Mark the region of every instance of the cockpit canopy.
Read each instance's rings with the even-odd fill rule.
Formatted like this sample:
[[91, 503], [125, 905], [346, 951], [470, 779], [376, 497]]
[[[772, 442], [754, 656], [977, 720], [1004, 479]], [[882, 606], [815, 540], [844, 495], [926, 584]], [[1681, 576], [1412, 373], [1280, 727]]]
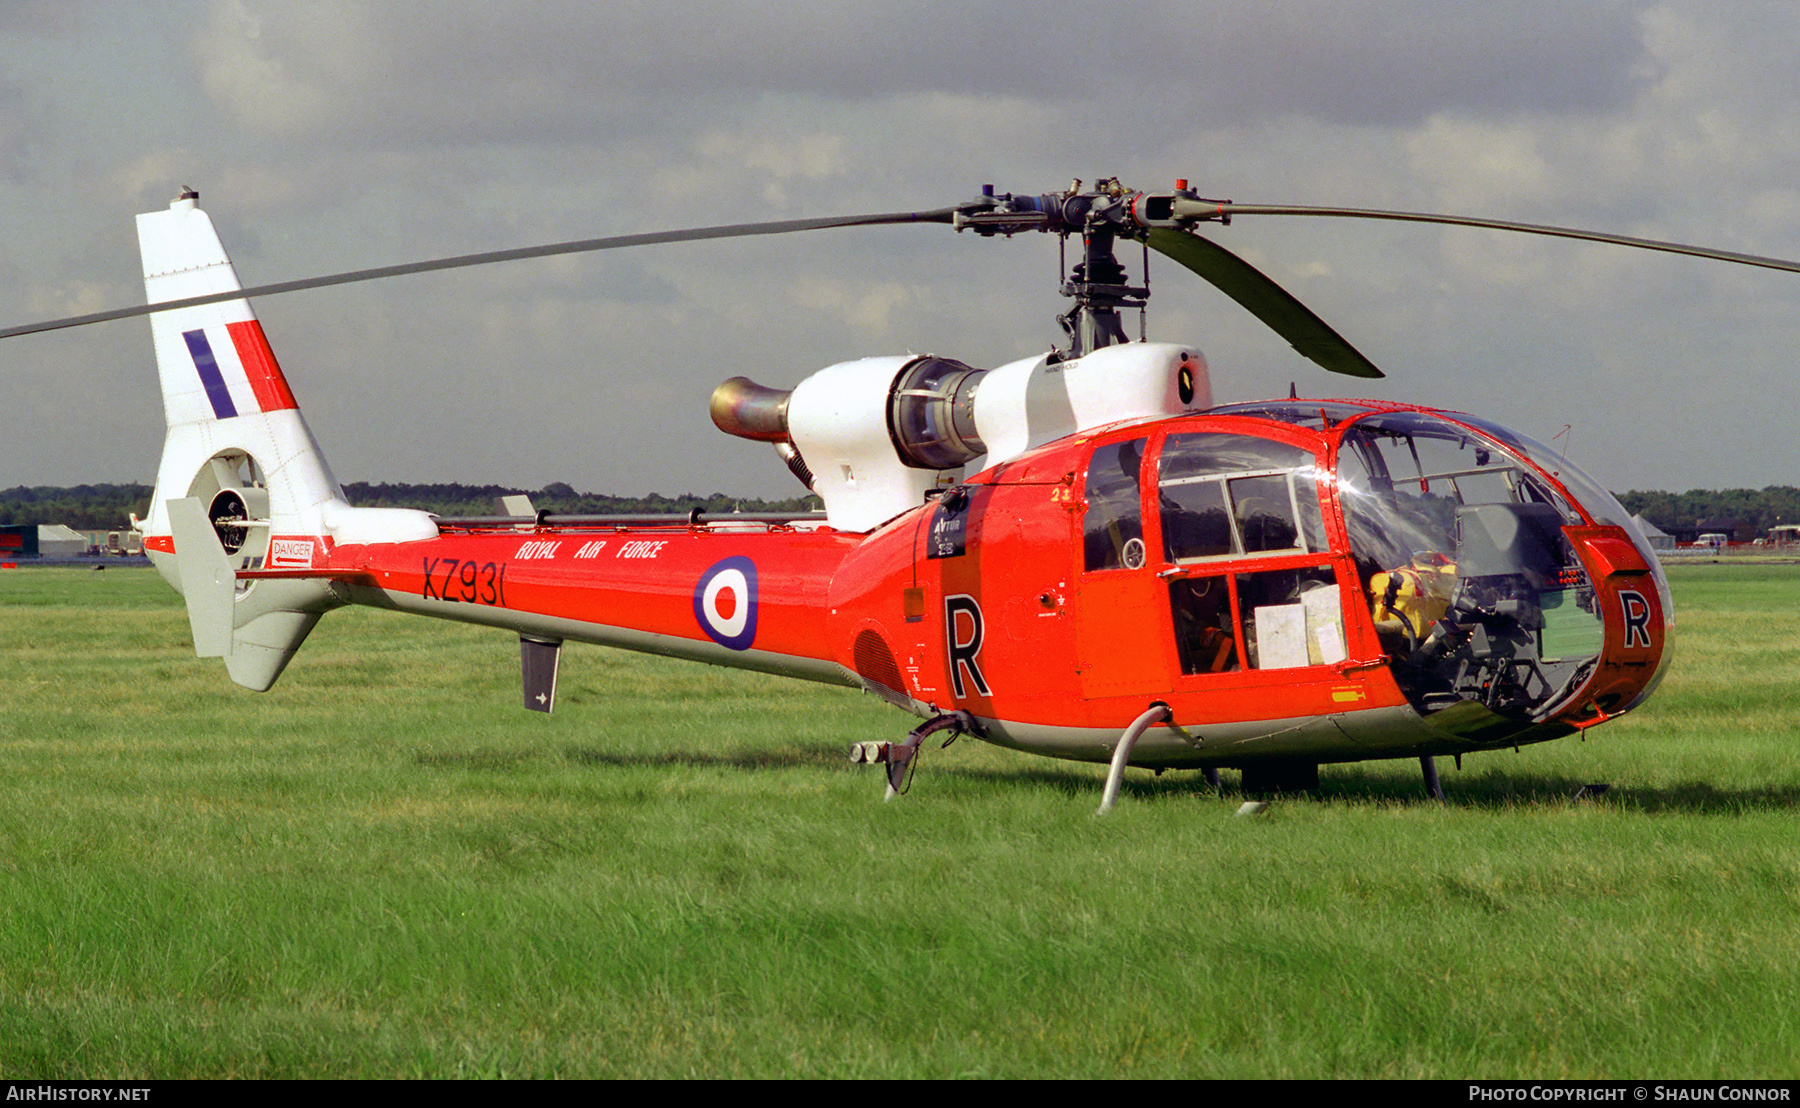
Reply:
[[[1342, 661], [1340, 591], [1368, 613], [1397, 680], [1416, 709], [1428, 715], [1471, 699], [1512, 720], [1541, 721], [1579, 693], [1604, 648], [1605, 626], [1592, 583], [1564, 528], [1597, 524], [1623, 526], [1650, 567], [1657, 563], [1614, 498], [1550, 449], [1498, 426], [1458, 415], [1370, 403], [1292, 401], [1224, 406], [1182, 421], [1164, 421], [1095, 445], [1087, 473], [1083, 561], [1086, 572], [1145, 569], [1165, 579], [1184, 673]], [[1260, 642], [1279, 621], [1303, 618], [1310, 644], [1296, 655]]]

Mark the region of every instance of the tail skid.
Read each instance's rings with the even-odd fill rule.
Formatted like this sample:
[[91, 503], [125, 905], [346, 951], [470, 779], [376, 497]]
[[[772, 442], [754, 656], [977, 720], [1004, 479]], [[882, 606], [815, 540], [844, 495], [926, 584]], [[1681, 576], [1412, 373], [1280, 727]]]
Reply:
[[[393, 509], [357, 509], [345, 502], [248, 301], [242, 299], [153, 313], [150, 318], [168, 430], [148, 519], [142, 524], [146, 551], [164, 578], [185, 597], [199, 657], [223, 657], [234, 682], [259, 691], [270, 688], [324, 611], [346, 602], [328, 579], [239, 579], [239, 573], [267, 570], [322, 571], [335, 544], [435, 538], [437, 527], [425, 513]], [[166, 210], [137, 216], [147, 297], [152, 304], [242, 288], [211, 222], [187, 191]]]

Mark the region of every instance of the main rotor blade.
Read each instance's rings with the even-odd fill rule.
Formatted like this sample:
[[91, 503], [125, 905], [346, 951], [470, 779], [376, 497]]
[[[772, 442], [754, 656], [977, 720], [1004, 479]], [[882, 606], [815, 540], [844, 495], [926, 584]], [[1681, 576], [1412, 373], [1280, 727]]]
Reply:
[[1792, 272], [1800, 272], [1800, 262], [1657, 240], [1558, 226], [1429, 213], [1315, 206], [1269, 205], [1243, 205], [1222, 203], [1207, 210], [1226, 215], [1296, 215], [1412, 222], [1501, 230], [1632, 247]]
[[1236, 254], [1194, 233], [1167, 228], [1153, 228], [1147, 232], [1148, 245], [1198, 274], [1255, 315], [1303, 355], [1329, 371], [1364, 378], [1382, 378], [1384, 373], [1295, 297]]
[[434, 271], [470, 267], [500, 262], [649, 245], [769, 235], [834, 228], [907, 223], [951, 223], [955, 209], [947, 208], [929, 211], [890, 213], [738, 224], [570, 241], [547, 245], [483, 252], [404, 264], [349, 271], [331, 275], [273, 283], [221, 293], [73, 316], [0, 329], [0, 339], [153, 314], [161, 311]]

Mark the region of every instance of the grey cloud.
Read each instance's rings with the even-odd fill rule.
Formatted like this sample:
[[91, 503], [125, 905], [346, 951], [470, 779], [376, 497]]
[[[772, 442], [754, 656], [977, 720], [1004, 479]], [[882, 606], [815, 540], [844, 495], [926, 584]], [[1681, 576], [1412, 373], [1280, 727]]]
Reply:
[[570, 139], [657, 130], [685, 132], [738, 114], [758, 96], [789, 94], [854, 102], [926, 92], [1031, 99], [1070, 113], [1072, 125], [1110, 119], [1116, 128], [1175, 113], [1196, 124], [1269, 120], [1296, 113], [1338, 123], [1405, 126], [1436, 112], [1591, 111], [1622, 103], [1647, 77], [1638, 3], [1565, 5], [1516, 0], [1473, 7], [1395, 0], [1316, 4], [1288, 0], [1274, 3], [1056, 5], [974, 2], [954, 6], [881, 3], [532, 5], [350, 6], [336, 23], [308, 7], [260, 2], [221, 6], [198, 47], [218, 97], [234, 102], [252, 125], [376, 142]]
[[29, 139], [28, 106], [23, 92], [15, 83], [0, 81], [0, 169], [13, 176], [20, 175], [22, 159]]
[[10, 0], [0, 10], [0, 35], [48, 38], [79, 32], [86, 24], [94, 5], [88, 0]]
[[[941, 204], [968, 196], [981, 181], [1030, 192], [1109, 172], [1142, 187], [1178, 175], [1239, 199], [1434, 208], [1592, 225], [1781, 255], [1794, 204], [1793, 27], [1766, 27], [1768, 7], [1501, 1], [1484, 9], [1417, 2], [897, 6], [652, 6], [173, 2], [12, 47], [47, 60], [4, 73], [53, 127], [29, 115], [31, 189], [4, 178], [14, 320], [47, 315], [62, 301], [130, 302], [139, 293], [129, 213], [165, 203], [182, 183], [199, 187], [247, 281], [619, 231]], [[736, 372], [782, 386], [843, 357], [926, 348], [988, 366], [1054, 340], [1056, 242], [1037, 235], [1004, 242], [910, 227], [632, 252], [269, 299], [257, 305], [339, 475], [390, 479], [568, 481], [586, 487], [786, 491], [788, 475], [766, 455], [715, 436], [703, 410], [710, 386]], [[1771, 483], [1796, 464], [1762, 378], [1781, 381], [1792, 278], [1732, 275], [1685, 284], [1687, 264], [1386, 225], [1242, 220], [1219, 237], [1269, 270], [1392, 373], [1380, 394], [1476, 409], [1546, 438], [1571, 421], [1599, 457], [1627, 458], [1647, 481]], [[127, 325], [0, 348], [0, 370], [35, 412], [0, 411], [0, 438], [14, 444], [7, 483], [149, 476], [160, 421], [142, 329]], [[1336, 388], [1196, 278], [1159, 268], [1149, 333], [1202, 343], [1224, 397]], [[1630, 451], [1677, 410], [1696, 444], [1746, 437], [1766, 446], [1674, 464]], [[1611, 384], [1613, 362], [1670, 378]], [[1720, 366], [1700, 388], [1663, 366]], [[92, 393], [125, 398], [96, 412]]]

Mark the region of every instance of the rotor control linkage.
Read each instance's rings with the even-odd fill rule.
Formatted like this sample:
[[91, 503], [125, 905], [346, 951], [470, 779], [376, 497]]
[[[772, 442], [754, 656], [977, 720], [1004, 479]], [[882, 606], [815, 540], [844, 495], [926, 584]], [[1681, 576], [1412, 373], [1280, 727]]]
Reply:
[[984, 185], [980, 197], [955, 207], [952, 223], [957, 230], [969, 229], [982, 236], [1007, 235], [1034, 230], [1081, 237], [1082, 259], [1059, 290], [1076, 304], [1058, 320], [1071, 341], [1069, 354], [1076, 358], [1101, 347], [1129, 341], [1119, 319], [1120, 310], [1143, 309], [1149, 296], [1147, 274], [1143, 285], [1131, 285], [1114, 252], [1118, 238], [1142, 239], [1151, 227], [1186, 228], [1219, 202], [1201, 202], [1179, 181], [1177, 192], [1152, 196], [1126, 189], [1114, 178], [1103, 178], [1091, 190], [1081, 190], [1079, 180], [1062, 193], [1033, 196], [996, 195], [992, 185]]
[[1127, 188], [1115, 178], [1102, 178], [1085, 191], [1078, 181], [1062, 192], [1034, 195], [997, 194], [991, 184], [982, 186], [981, 196], [954, 206], [950, 222], [959, 231], [967, 229], [983, 236], [1015, 234], [1033, 230], [1055, 233], [1090, 233], [1099, 230], [1134, 238], [1153, 228], [1187, 229], [1199, 221], [1229, 224], [1232, 201], [1199, 197], [1185, 179], [1177, 180], [1171, 192], [1141, 192]]
[[947, 728], [951, 733], [941, 746], [947, 747], [960, 734], [979, 734], [978, 725], [969, 713], [958, 710], [938, 714], [911, 731], [903, 742], [868, 741], [851, 744], [850, 759], [853, 764], [885, 763], [887, 770], [887, 788], [884, 800], [891, 800], [902, 792], [914, 759], [925, 738]]

